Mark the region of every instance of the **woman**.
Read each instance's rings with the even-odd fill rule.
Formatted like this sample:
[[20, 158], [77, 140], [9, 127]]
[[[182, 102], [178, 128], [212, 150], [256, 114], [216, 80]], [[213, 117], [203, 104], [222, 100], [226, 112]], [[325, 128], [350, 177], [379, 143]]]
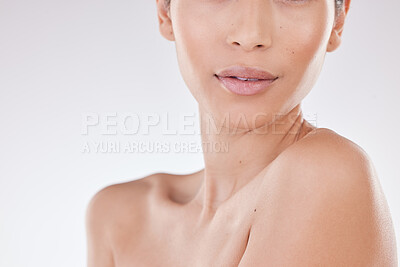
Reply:
[[326, 128], [316, 128], [303, 118], [301, 102], [313, 86], [321, 70], [326, 52], [332, 52], [339, 47], [344, 24], [351, 1], [312, 0], [157, 0], [159, 29], [163, 37], [175, 42], [180, 70], [185, 82], [199, 105], [203, 144], [228, 145], [228, 151], [204, 150], [205, 168], [192, 174], [182, 175], [158, 173], [133, 181], [108, 186], [99, 191], [91, 200], [87, 212], [88, 264], [95, 267], [117, 266], [373, 266], [396, 266], [397, 260], [394, 232], [389, 210], [373, 165], [365, 151], [353, 142]]

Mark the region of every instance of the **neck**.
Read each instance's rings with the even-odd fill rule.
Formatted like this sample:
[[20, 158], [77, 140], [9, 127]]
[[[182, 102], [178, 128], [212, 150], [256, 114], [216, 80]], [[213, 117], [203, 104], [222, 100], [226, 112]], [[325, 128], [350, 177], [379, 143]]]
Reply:
[[271, 119], [263, 125], [251, 128], [238, 128], [226, 127], [221, 123], [211, 121], [216, 127], [210, 126], [210, 120], [206, 113], [200, 108], [200, 118], [201, 134], [205, 167], [202, 173], [203, 179], [201, 187], [194, 200], [202, 206], [204, 216], [213, 214], [220, 204], [232, 197], [235, 193], [248, 183], [265, 168], [283, 151], [289, 146], [296, 142], [304, 133], [305, 129], [303, 115], [299, 104], [286, 115]]

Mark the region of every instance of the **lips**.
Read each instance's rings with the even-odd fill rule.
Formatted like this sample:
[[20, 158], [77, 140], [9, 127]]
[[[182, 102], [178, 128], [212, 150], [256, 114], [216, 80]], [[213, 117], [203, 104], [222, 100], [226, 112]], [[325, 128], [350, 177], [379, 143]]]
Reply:
[[239, 66], [234, 66], [223, 70], [215, 75], [222, 84], [224, 88], [228, 89], [231, 92], [238, 95], [247, 96], [258, 94], [271, 85], [278, 77], [268, 72], [258, 68], [254, 68]]
[[216, 74], [219, 77], [226, 77], [246, 79], [268, 80], [273, 80], [277, 78], [278, 77], [268, 72], [258, 68], [245, 67], [241, 66], [232, 66], [234, 67], [227, 68]]

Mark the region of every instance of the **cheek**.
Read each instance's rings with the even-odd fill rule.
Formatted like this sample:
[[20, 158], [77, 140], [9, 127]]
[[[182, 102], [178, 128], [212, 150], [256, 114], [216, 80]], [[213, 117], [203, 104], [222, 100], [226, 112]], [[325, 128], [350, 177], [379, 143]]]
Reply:
[[281, 48], [285, 50], [281, 53], [285, 53], [289, 59], [287, 63], [291, 65], [302, 66], [306, 67], [308, 65], [326, 51], [326, 47], [329, 37], [329, 32], [327, 32], [323, 22], [316, 24], [315, 21], [308, 23], [303, 21], [300, 26], [296, 26], [289, 24], [283, 26], [279, 35], [283, 43]]
[[205, 19], [203, 14], [197, 10], [183, 9], [186, 12], [177, 12], [174, 22], [175, 43], [179, 66], [182, 76], [188, 87], [196, 99], [199, 100], [199, 91], [203, 84], [209, 81], [213, 76], [213, 71], [211, 63], [214, 55], [212, 53], [215, 47], [215, 41], [218, 37], [215, 31], [209, 31], [215, 27], [209, 20]]
[[309, 92], [316, 81], [322, 68], [326, 52], [326, 47], [329, 40], [331, 27], [329, 18], [327, 19], [328, 14], [321, 12], [297, 19], [290, 19], [282, 20], [278, 30], [277, 39], [277, 45], [280, 51], [281, 57], [286, 59], [282, 61], [283, 75], [286, 81], [291, 84], [286, 88], [291, 88], [291, 91], [297, 90], [296, 95], [301, 99]]

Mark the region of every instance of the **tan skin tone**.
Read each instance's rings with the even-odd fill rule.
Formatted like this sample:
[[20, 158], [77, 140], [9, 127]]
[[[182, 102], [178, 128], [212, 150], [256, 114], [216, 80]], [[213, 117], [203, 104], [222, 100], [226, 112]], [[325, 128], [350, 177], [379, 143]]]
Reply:
[[[108, 186], [95, 194], [88, 207], [86, 217], [88, 247], [88, 267], [132, 266], [389, 266], [397, 266], [396, 246], [392, 221], [374, 166], [365, 151], [353, 142], [326, 128], [316, 128], [303, 118], [301, 102], [311, 89], [322, 67], [326, 52], [332, 52], [339, 47], [345, 19], [350, 5], [350, 0], [335, 20], [335, 3], [329, 0], [308, 0], [296, 2], [291, 0], [172, 0], [169, 11], [162, 0], [156, 0], [160, 31], [166, 39], [175, 42], [180, 70], [189, 89], [199, 104], [201, 118], [202, 140], [206, 142], [220, 142], [229, 144], [229, 153], [204, 152], [205, 168], [195, 173], [184, 175], [157, 173], [138, 180]], [[263, 93], [251, 96], [239, 96], [224, 90], [213, 75], [224, 68], [233, 65], [242, 65], [259, 67], [279, 76], [275, 84]], [[209, 123], [205, 118], [211, 114], [216, 129], [206, 130]], [[228, 110], [230, 118], [227, 125], [223, 122]]]

